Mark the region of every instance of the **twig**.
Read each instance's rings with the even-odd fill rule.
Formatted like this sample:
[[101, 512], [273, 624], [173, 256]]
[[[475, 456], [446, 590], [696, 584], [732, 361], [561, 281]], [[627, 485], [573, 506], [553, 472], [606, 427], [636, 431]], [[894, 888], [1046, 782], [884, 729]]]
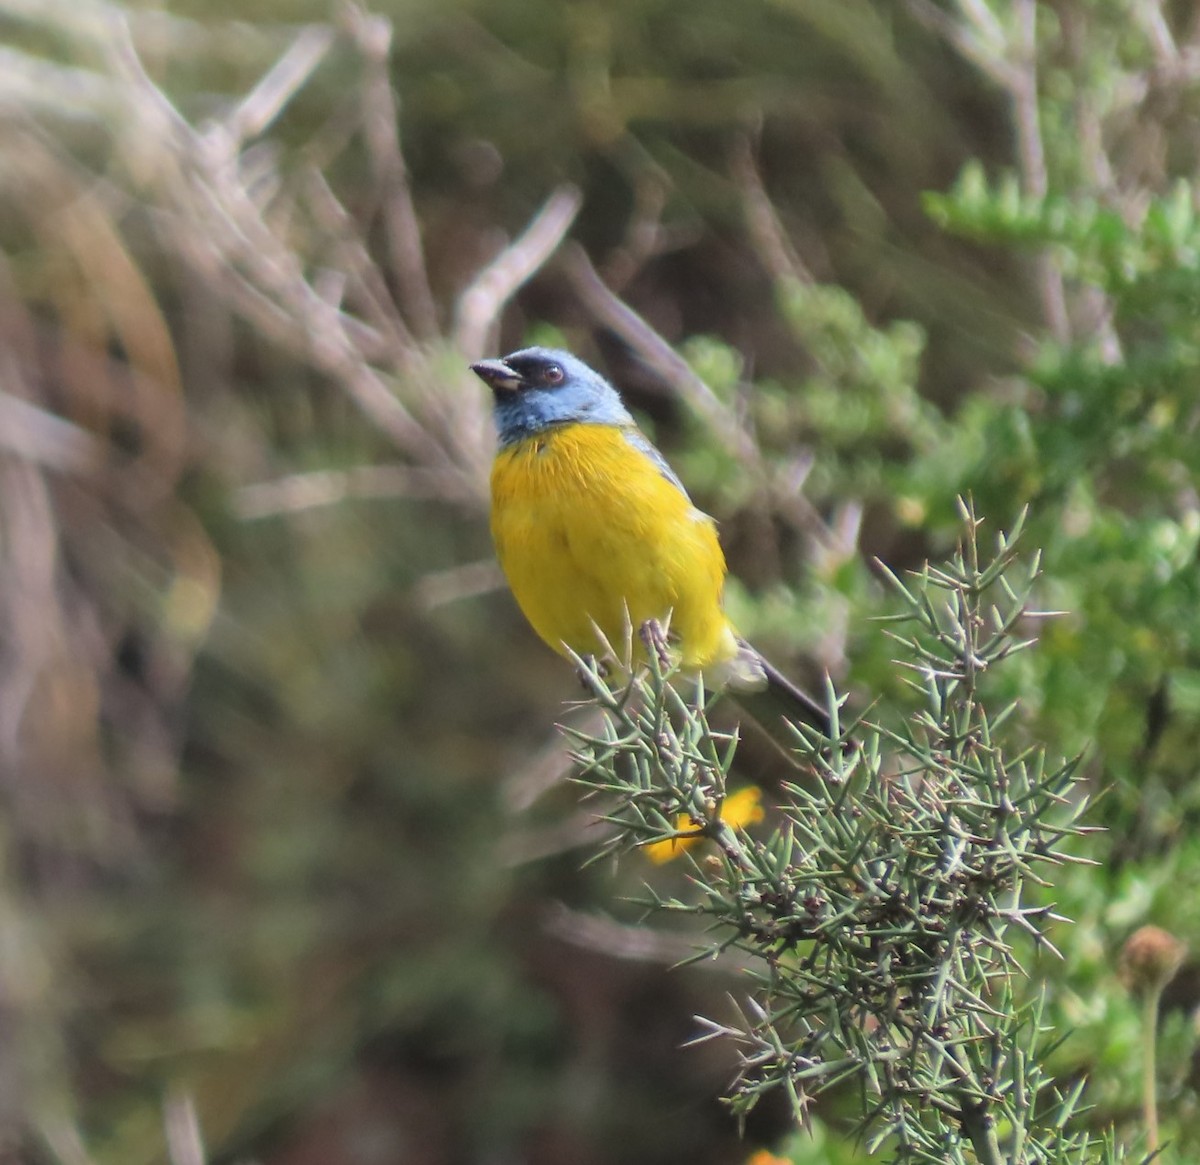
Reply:
[[[771, 485], [766, 480], [766, 467], [754, 436], [741, 422], [736, 412], [719, 400], [709, 387], [659, 333], [605, 285], [582, 247], [572, 246], [567, 256], [566, 270], [581, 300], [597, 321], [621, 337], [641, 359], [693, 409], [709, 427], [723, 447], [741, 463], [761, 487]], [[838, 545], [816, 509], [798, 492], [782, 493], [768, 489], [772, 507], [827, 549]]]
[[84, 117], [100, 121], [117, 96], [109, 79], [84, 69], [51, 62], [5, 45], [0, 45], [0, 105], [7, 111], [20, 110], [27, 116], [39, 108], [78, 123]]
[[[1015, 82], [1010, 88], [1014, 111], [1021, 171], [1026, 192], [1035, 199], [1044, 199], [1048, 190], [1048, 178], [1040, 122], [1038, 95], [1037, 34], [1037, 0], [1015, 0], [1016, 25], [1020, 39], [1016, 47], [1018, 63]], [[1051, 255], [1041, 254], [1037, 262], [1042, 301], [1047, 326], [1056, 342], [1064, 344], [1070, 341], [1071, 330], [1062, 271]]]
[[[13, 454], [57, 471], [81, 475], [92, 473], [103, 464], [104, 452], [101, 443], [89, 433], [75, 425], [5, 391], [0, 390], [0, 447]], [[6, 379], [12, 379], [16, 371], [10, 367], [4, 374]]]
[[42, 1135], [52, 1152], [63, 1165], [95, 1165], [95, 1160], [88, 1152], [79, 1129], [75, 1124], [65, 1119], [58, 1119], [46, 1123], [41, 1130]]
[[[1019, 167], [1025, 193], [1034, 199], [1044, 199], [1049, 189], [1038, 99], [1037, 22], [1037, 0], [1014, 0], [1016, 37], [1009, 38], [987, 5], [977, 0], [959, 0], [958, 6], [964, 20], [956, 20], [929, 0], [905, 0], [906, 7], [917, 21], [939, 35], [1008, 93], [1012, 106]], [[1046, 324], [1055, 341], [1067, 344], [1072, 330], [1062, 272], [1050, 255], [1041, 254], [1036, 261], [1039, 289]]]
[[[750, 136], [746, 133], [736, 141], [732, 161], [733, 176], [741, 191], [748, 232], [755, 250], [768, 273], [776, 280], [791, 280], [811, 287], [816, 281], [791, 243], [763, 183], [754, 159]], [[795, 456], [772, 488], [773, 509], [790, 520], [791, 524], [813, 534], [821, 558], [843, 561], [852, 554], [856, 545], [861, 519], [861, 506], [848, 505], [840, 511], [833, 529], [800, 492], [814, 462], [811, 452], [806, 450]], [[844, 637], [843, 633], [834, 640], [826, 636], [827, 649], [822, 654], [828, 669], [836, 658], [838, 668], [844, 663]], [[836, 652], [830, 649], [836, 641]]]
[[313, 294], [310, 301], [313, 329], [311, 354], [315, 365], [336, 379], [370, 420], [400, 448], [419, 461], [441, 462], [445, 460], [444, 448], [434, 435], [421, 425], [401, 403], [381, 372], [366, 363], [340, 323], [340, 313]]
[[314, 24], [301, 29], [286, 52], [237, 106], [225, 122], [228, 131], [235, 141], [241, 142], [260, 135], [276, 119], [292, 98], [307, 82], [331, 48], [334, 40], [333, 30], [328, 25]]
[[790, 242], [763, 184], [754, 157], [750, 136], [745, 133], [736, 140], [732, 157], [732, 170], [734, 179], [741, 191], [742, 204], [751, 243], [768, 273], [777, 280], [788, 279], [807, 285], [815, 284], [815, 279]]
[[404, 319], [398, 310], [382, 273], [370, 254], [349, 213], [333, 191], [323, 173], [315, 166], [309, 171], [307, 185], [309, 204], [318, 220], [338, 242], [338, 250], [350, 275], [359, 286], [364, 302], [379, 327], [391, 335], [395, 345], [393, 357], [402, 368], [416, 347], [416, 342]]
[[393, 27], [386, 17], [365, 12], [355, 4], [347, 4], [344, 10], [346, 22], [367, 65], [367, 76], [362, 95], [363, 128], [370, 158], [380, 189], [382, 214], [393, 270], [400, 292], [401, 307], [416, 337], [429, 342], [439, 334], [437, 310], [427, 272], [419, 223], [401, 147], [395, 99], [388, 72]]
[[454, 500], [476, 505], [480, 500], [466, 478], [450, 471], [398, 465], [359, 466], [345, 471], [322, 471], [293, 474], [276, 480], [250, 484], [239, 488], [234, 496], [234, 509], [241, 519], [251, 521], [338, 504], [346, 500], [397, 497]]
[[[1138, 213], [1123, 196], [1105, 142], [1104, 121], [1090, 94], [1077, 94], [1073, 109], [1079, 144], [1079, 154], [1084, 178], [1090, 181], [1095, 195], [1122, 208], [1128, 221], [1134, 221]], [[1110, 296], [1098, 286], [1086, 285], [1077, 292], [1083, 329], [1094, 336], [1102, 358], [1113, 366], [1122, 360], [1122, 344], [1114, 322], [1115, 310]], [[1068, 6], [1061, 14], [1062, 35], [1073, 64], [1078, 68], [1087, 69], [1083, 61], [1086, 28], [1081, 27], [1082, 15]], [[1145, 98], [1150, 86], [1145, 85], [1142, 92], [1133, 100], [1139, 105]]]
[[573, 223], [581, 205], [581, 194], [575, 186], [565, 185], [554, 191], [520, 236], [484, 268], [458, 298], [453, 333], [456, 347], [468, 361], [479, 359], [486, 354], [490, 334], [507, 302], [545, 263], [558, 247]]
[[[506, 812], [513, 817], [519, 817], [527, 813], [548, 790], [558, 788], [569, 775], [573, 766], [560, 734], [556, 734], [550, 741], [532, 756], [523, 756], [519, 764], [503, 781], [500, 788], [500, 800]], [[577, 711], [572, 718], [572, 726], [582, 731], [594, 733], [602, 729], [603, 715], [593, 707], [586, 707], [581, 720]]]
[[1133, 5], [1133, 15], [1143, 26], [1153, 49], [1158, 67], [1169, 76], [1177, 72], [1180, 62], [1180, 53], [1162, 8], [1161, 0], [1144, 0]]
[[[653, 930], [645, 925], [625, 926], [615, 921], [578, 911], [558, 902], [544, 916], [543, 929], [549, 934], [573, 946], [602, 953], [615, 959], [668, 966], [674, 966], [695, 956], [697, 945], [694, 936]], [[723, 975], [743, 973], [754, 964], [727, 951], [695, 963], [695, 967]]]
[[206, 1156], [194, 1102], [190, 1094], [176, 1093], [169, 1096], [164, 1105], [164, 1124], [169, 1155], [172, 1165], [205, 1165]]
[[575, 245], [567, 253], [565, 267], [576, 292], [595, 319], [621, 337], [640, 358], [681, 396], [709, 426], [723, 446], [746, 466], [757, 470], [761, 469], [761, 456], [752, 435], [740, 424], [733, 410], [724, 404], [661, 335], [630, 307], [615, 295], [602, 280], [582, 247]]
[[1002, 50], [1005, 42], [1005, 36], [1003, 27], [986, 0], [958, 0], [959, 7], [967, 16], [981, 37], [993, 51]]
[[31, 312], [20, 298], [9, 263], [0, 254], [0, 385], [0, 446], [15, 455], [59, 472], [87, 474], [100, 468], [104, 461], [104, 447], [90, 432], [32, 403], [24, 368], [37, 368], [39, 340]]
[[237, 178], [236, 143], [222, 126], [213, 126], [204, 136], [197, 134], [143, 69], [125, 21], [114, 19], [109, 54], [115, 69], [125, 77], [137, 99], [129, 102], [142, 134], [167, 146], [173, 165], [158, 164], [160, 172], [180, 196], [179, 233], [173, 241], [191, 253], [210, 251], [205, 268], [216, 283], [231, 277], [228, 267], [242, 267], [253, 279], [239, 288], [242, 298], [258, 299], [259, 318], [273, 318], [277, 334], [287, 334], [292, 345], [301, 344], [314, 365], [338, 382], [370, 420], [414, 461], [425, 464], [449, 461], [445, 445], [404, 407], [379, 370], [368, 364], [352, 339], [339, 309], [325, 301], [304, 277], [297, 258], [288, 245], [273, 232]]
[[609, 256], [604, 265], [606, 283], [618, 291], [630, 282], [652, 256], [659, 252], [663, 240], [662, 212], [666, 202], [667, 186], [666, 180], [653, 173], [642, 175], [634, 184], [634, 208], [622, 242]]
[[1005, 42], [1002, 36], [998, 41], [989, 31], [967, 26], [936, 5], [932, 0], [904, 0], [906, 8], [920, 24], [941, 37], [1003, 90], [1011, 93], [1018, 83], [1017, 71], [1004, 55]]
[[[496, 851], [496, 860], [505, 869], [518, 869], [565, 855], [592, 850], [615, 835], [612, 827], [598, 820], [594, 812], [581, 810], [543, 825], [524, 824], [503, 834]], [[570, 764], [565, 757], [556, 784], [561, 785], [569, 776]]]
[[411, 594], [412, 600], [419, 609], [427, 611], [461, 600], [495, 592], [505, 588], [505, 578], [499, 564], [493, 556], [439, 571], [428, 572], [412, 587]]
[[1152, 1153], [1159, 1149], [1159, 1127], [1157, 1097], [1157, 1033], [1163, 984], [1156, 983], [1145, 990], [1142, 1002], [1142, 1024], [1141, 1039], [1142, 1061], [1142, 1094], [1143, 1116], [1145, 1122], [1147, 1146]]
[[976, 1157], [981, 1165], [1005, 1165], [1005, 1159], [1001, 1151], [995, 1125], [995, 1120], [988, 1106], [964, 1098], [959, 1111], [959, 1119], [963, 1131], [971, 1142]]
[[[103, 48], [115, 73], [137, 94], [138, 100], [130, 102], [134, 116], [130, 124], [141, 124], [141, 131], [152, 130], [152, 141], [162, 140], [178, 150], [179, 144], [196, 136], [192, 127], [146, 72], [133, 39], [129, 19], [123, 11], [114, 8], [105, 13], [109, 35], [102, 40]], [[145, 126], [144, 121], [152, 114], [159, 125]]]

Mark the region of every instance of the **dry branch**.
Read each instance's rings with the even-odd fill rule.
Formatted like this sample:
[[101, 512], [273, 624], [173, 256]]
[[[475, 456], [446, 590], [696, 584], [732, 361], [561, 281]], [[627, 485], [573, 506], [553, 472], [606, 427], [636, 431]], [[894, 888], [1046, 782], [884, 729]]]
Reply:
[[460, 296], [456, 307], [454, 330], [455, 346], [470, 360], [477, 360], [487, 353], [493, 330], [504, 307], [516, 292], [545, 264], [561, 243], [579, 211], [581, 200], [580, 192], [573, 186], [561, 186], [554, 192], [520, 235], [481, 271]]

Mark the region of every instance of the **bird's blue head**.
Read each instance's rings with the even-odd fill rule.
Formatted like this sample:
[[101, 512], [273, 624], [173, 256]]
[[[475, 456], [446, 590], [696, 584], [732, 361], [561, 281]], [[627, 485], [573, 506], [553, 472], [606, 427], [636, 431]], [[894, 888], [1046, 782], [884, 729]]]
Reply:
[[506, 446], [552, 426], [572, 422], [622, 426], [634, 423], [615, 388], [597, 372], [566, 351], [532, 346], [497, 360], [484, 360], [471, 365], [472, 370], [492, 388], [500, 445]]

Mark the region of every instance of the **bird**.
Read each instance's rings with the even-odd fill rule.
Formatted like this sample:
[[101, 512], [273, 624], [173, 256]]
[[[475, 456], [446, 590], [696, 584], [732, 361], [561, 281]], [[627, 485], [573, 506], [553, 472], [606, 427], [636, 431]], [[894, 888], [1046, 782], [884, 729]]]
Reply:
[[682, 672], [702, 674], [706, 687], [729, 690], [777, 741], [780, 717], [831, 736], [830, 712], [786, 677], [736, 631], [721, 603], [727, 568], [714, 519], [696, 507], [679, 477], [632, 417], [615, 386], [570, 351], [532, 346], [500, 358], [476, 361], [469, 368], [491, 389], [498, 445], [491, 473], [491, 531], [499, 563], [520, 609], [537, 635], [559, 655], [593, 657], [626, 643], [639, 647], [630, 632], [668, 628], [671, 648]]

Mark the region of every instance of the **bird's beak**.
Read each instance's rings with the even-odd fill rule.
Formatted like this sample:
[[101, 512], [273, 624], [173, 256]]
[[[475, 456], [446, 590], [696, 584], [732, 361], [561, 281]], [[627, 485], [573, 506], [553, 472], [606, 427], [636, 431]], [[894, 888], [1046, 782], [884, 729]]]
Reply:
[[501, 359], [479, 361], [470, 365], [472, 371], [478, 376], [496, 393], [516, 391], [522, 385], [522, 378]]

